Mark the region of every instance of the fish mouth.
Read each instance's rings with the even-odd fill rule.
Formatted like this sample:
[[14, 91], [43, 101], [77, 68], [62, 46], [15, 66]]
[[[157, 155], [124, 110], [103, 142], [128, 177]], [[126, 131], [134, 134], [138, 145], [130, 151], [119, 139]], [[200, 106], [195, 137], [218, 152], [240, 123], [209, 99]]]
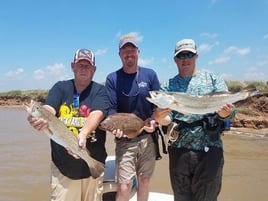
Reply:
[[100, 124], [99, 127], [100, 129], [105, 131], [105, 130], [104, 126]]
[[99, 124], [99, 127], [100, 129], [105, 131], [107, 129], [107, 125], [102, 122], [102, 123]]
[[31, 112], [32, 110], [32, 106], [31, 102], [29, 103], [30, 102], [25, 102], [23, 103], [23, 107], [27, 112]]
[[23, 102], [23, 105], [27, 107], [31, 107], [30, 106], [31, 103], [27, 102]]
[[29, 101], [31, 102], [26, 102], [26, 100], [23, 104], [23, 106], [24, 110], [30, 114], [32, 114], [36, 112], [38, 110], [39, 106], [37, 105], [36, 104], [34, 100]]

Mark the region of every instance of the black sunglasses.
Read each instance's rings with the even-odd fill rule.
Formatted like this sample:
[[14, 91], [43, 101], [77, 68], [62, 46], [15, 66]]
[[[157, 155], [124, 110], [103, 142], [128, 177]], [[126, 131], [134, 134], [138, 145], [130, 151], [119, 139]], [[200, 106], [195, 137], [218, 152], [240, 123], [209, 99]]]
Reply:
[[138, 95], [139, 93], [139, 88], [138, 77], [139, 71], [137, 71], [135, 78], [135, 82], [137, 85], [137, 91], [133, 94], [127, 94], [126, 92], [122, 91], [121, 92], [124, 96], [129, 97], [134, 97]]
[[176, 58], [180, 59], [191, 58], [192, 58], [197, 54], [192, 52], [188, 52], [184, 53], [182, 52], [178, 54], [177, 53]]

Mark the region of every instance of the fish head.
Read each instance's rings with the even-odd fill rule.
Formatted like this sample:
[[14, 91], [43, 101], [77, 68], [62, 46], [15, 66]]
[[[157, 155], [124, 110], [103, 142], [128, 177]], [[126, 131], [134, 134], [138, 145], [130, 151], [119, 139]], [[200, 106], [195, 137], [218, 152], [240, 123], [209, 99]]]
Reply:
[[115, 128], [114, 123], [110, 117], [109, 116], [107, 117], [100, 123], [99, 128], [106, 131], [113, 131]]
[[42, 108], [41, 107], [36, 101], [32, 100], [31, 99], [30, 103], [26, 102], [23, 103], [23, 106], [26, 111], [30, 114], [35, 117], [39, 117], [40, 116], [40, 112], [38, 111]]
[[164, 93], [160, 91], [150, 91], [149, 93], [151, 97], [147, 97], [147, 100], [152, 103], [156, 105], [160, 108], [166, 108], [173, 103], [174, 103], [174, 97], [165, 93]]

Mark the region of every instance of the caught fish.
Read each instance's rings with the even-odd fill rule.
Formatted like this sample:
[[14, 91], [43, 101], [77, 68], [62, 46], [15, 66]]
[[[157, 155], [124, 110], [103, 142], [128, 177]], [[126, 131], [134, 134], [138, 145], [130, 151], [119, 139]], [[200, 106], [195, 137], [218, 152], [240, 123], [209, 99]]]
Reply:
[[247, 98], [258, 94], [258, 90], [254, 87], [247, 87], [236, 93], [224, 92], [217, 92], [211, 93], [204, 95], [190, 95], [185, 93], [175, 92], [153, 91], [149, 92], [151, 97], [146, 97], [148, 101], [154, 104], [160, 108], [169, 108], [184, 114], [200, 114], [213, 113], [217, 110], [223, 105], [227, 103], [234, 103]]
[[144, 121], [134, 114], [132, 113], [116, 113], [111, 115], [110, 115], [103, 120], [100, 124], [99, 128], [103, 130], [112, 132], [114, 130], [119, 129], [123, 131], [123, 133], [127, 135], [129, 139], [130, 138], [134, 138], [138, 136], [143, 130], [143, 127], [147, 124], [147, 120]]
[[48, 121], [48, 128], [43, 131], [48, 135], [48, 137], [60, 145], [71, 150], [72, 152], [76, 154], [81, 158], [88, 164], [92, 177], [96, 178], [100, 176], [104, 171], [104, 164], [96, 160], [91, 157], [89, 151], [80, 147], [79, 148], [78, 139], [66, 126], [66, 125], [55, 116], [36, 102], [32, 100], [31, 101], [30, 103], [25, 103], [23, 104], [24, 108], [28, 113], [34, 117], [42, 118]]

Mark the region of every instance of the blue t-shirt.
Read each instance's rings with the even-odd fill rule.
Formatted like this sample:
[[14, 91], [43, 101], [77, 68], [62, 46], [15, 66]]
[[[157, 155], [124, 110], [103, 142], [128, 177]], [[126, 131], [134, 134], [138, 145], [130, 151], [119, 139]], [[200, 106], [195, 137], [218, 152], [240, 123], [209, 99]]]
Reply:
[[[55, 84], [50, 90], [47, 98], [45, 104], [52, 106], [56, 111], [56, 116], [65, 123], [68, 128], [76, 135], [79, 134], [81, 128], [82, 128], [87, 117], [92, 111], [97, 110], [101, 110], [107, 116], [109, 105], [109, 99], [106, 91], [104, 86], [93, 81], [90, 84], [81, 94], [77, 94], [74, 84], [74, 80], [73, 80], [60, 81]], [[62, 174], [72, 179], [80, 179], [89, 177], [91, 175], [87, 164], [84, 160], [80, 159], [76, 159], [72, 156], [68, 154], [65, 148], [51, 140], [51, 148], [52, 160]], [[91, 157], [103, 163], [104, 163], [107, 156], [105, 147], [106, 135], [105, 131], [103, 131], [97, 128], [95, 133], [97, 141], [95, 142], [88, 140], [86, 146], [90, 153]]]
[[146, 97], [149, 97], [149, 91], [156, 90], [160, 90], [160, 83], [156, 74], [152, 69], [142, 67], [138, 67], [138, 72], [130, 74], [124, 72], [122, 68], [114, 72], [110, 73], [107, 77], [105, 86], [107, 90], [110, 100], [110, 107], [109, 114], [120, 113], [118, 112], [130, 113], [134, 113], [139, 117], [144, 120], [152, 117], [154, 107], [156, 106], [146, 100]]
[[[177, 75], [169, 80], [169, 82], [162, 85], [162, 89], [166, 91], [171, 91], [182, 92], [193, 95], [202, 95], [207, 94], [213, 92], [217, 92], [228, 91], [227, 85], [223, 79], [217, 75], [205, 70], [202, 70], [197, 72], [194, 76], [190, 77], [182, 77]], [[188, 149], [197, 150], [203, 150], [205, 147], [210, 146], [222, 147], [222, 141], [219, 132], [218, 140], [212, 142], [209, 138], [204, 132], [201, 126], [199, 126], [192, 128], [185, 128], [180, 131], [179, 137], [177, 141], [171, 145], [179, 148], [183, 147]], [[176, 111], [172, 111], [170, 115], [172, 120], [176, 119], [190, 123], [199, 120], [203, 118], [203, 115], [191, 114], [183, 114]]]

